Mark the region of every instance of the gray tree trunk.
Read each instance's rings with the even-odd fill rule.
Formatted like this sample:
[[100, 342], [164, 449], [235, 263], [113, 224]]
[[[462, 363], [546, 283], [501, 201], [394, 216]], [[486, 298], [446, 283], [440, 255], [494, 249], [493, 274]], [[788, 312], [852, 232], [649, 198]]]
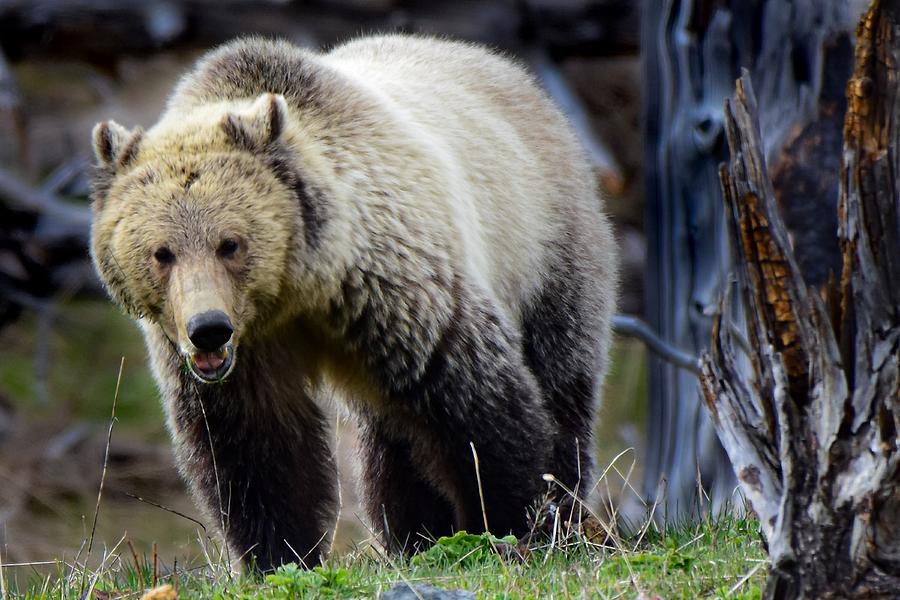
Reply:
[[838, 221], [843, 273], [820, 289], [805, 282], [788, 232], [779, 214], [776, 194], [765, 163], [756, 103], [747, 74], [740, 80], [734, 102], [726, 107], [726, 125], [732, 158], [721, 174], [731, 227], [738, 293], [725, 301], [724, 314], [735, 300], [742, 302], [748, 340], [742, 342], [721, 316], [715, 320], [712, 352], [704, 357], [701, 377], [706, 401], [742, 489], [758, 515], [769, 550], [771, 569], [765, 597], [772, 599], [818, 598], [897, 598], [900, 593], [900, 305], [900, 7], [900, 0], [875, 0], [857, 30], [856, 66], [848, 85]]
[[[838, 187], [841, 124], [845, 107], [843, 92], [852, 62], [852, 31], [859, 9], [855, 2], [838, 0], [644, 0], [643, 47], [645, 94], [648, 266], [646, 278], [647, 319], [669, 344], [697, 355], [709, 346], [715, 304], [729, 279], [732, 267], [717, 165], [727, 159], [722, 106], [742, 68], [748, 68], [758, 89], [762, 149], [775, 179], [775, 191], [792, 235], [801, 271], [812, 283], [821, 283], [840, 268], [835, 215]], [[715, 506], [731, 499], [734, 485], [731, 469], [703, 408], [696, 376], [651, 356], [648, 440], [644, 485], [646, 495], [663, 503], [655, 514], [671, 518], [694, 512], [697, 505], [698, 476]]]

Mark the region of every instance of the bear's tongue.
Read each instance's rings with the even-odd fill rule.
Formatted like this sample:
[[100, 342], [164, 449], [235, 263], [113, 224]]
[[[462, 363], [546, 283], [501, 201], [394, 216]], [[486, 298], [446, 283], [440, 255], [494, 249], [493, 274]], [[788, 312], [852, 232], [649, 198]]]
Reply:
[[225, 359], [224, 353], [212, 352], [199, 352], [194, 355], [193, 359], [197, 367], [203, 371], [209, 372], [216, 371], [224, 363]]

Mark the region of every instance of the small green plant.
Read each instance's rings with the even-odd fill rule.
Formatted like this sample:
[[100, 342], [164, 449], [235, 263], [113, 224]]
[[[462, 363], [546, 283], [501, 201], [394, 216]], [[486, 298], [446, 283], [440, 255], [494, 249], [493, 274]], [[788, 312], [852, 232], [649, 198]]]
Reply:
[[339, 597], [359, 595], [367, 592], [363, 587], [353, 582], [349, 571], [345, 568], [329, 568], [318, 566], [311, 570], [306, 570], [295, 564], [288, 564], [278, 568], [276, 572], [265, 577], [265, 583], [277, 594], [282, 593], [289, 598], [312, 595], [316, 597]]
[[515, 536], [507, 536], [503, 538], [498, 538], [488, 533], [478, 534], [470, 534], [461, 530], [452, 536], [441, 537], [430, 549], [413, 557], [412, 564], [418, 567], [444, 567], [456, 565], [464, 568], [498, 559], [496, 544], [517, 544]]

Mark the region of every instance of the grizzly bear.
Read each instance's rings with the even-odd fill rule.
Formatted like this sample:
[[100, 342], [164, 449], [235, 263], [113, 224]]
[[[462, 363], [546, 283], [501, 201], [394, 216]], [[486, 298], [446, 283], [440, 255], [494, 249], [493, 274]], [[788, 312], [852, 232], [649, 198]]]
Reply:
[[525, 70], [499, 54], [470, 44], [420, 37], [392, 35], [358, 39], [321, 54], [262, 38], [240, 39], [210, 52], [178, 83], [159, 121], [146, 131], [100, 122], [92, 132], [97, 164], [93, 188], [92, 257], [109, 294], [142, 328], [174, 442], [178, 467], [210, 520], [221, 526], [232, 553], [264, 570], [295, 560], [314, 566], [326, 550], [336, 514], [336, 469], [323, 399], [337, 389], [359, 423], [364, 501], [371, 525], [389, 549], [406, 552], [456, 530], [527, 534], [530, 508], [547, 491], [546, 472], [579, 494], [589, 487], [594, 417], [609, 350], [617, 264], [613, 237], [589, 162], [570, 125]]

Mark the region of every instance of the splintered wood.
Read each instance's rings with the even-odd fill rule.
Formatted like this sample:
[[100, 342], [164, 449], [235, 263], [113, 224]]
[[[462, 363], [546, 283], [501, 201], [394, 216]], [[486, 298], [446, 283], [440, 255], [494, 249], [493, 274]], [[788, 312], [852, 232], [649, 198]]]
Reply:
[[[900, 157], [898, 153], [900, 34], [900, 1], [874, 1], [857, 29], [856, 67], [848, 86], [838, 219], [843, 263], [839, 285], [834, 279], [822, 290], [808, 288], [799, 271], [764, 162], [755, 99], [747, 73], [739, 80], [734, 100], [726, 104], [726, 123], [731, 160], [720, 172], [730, 223], [737, 292], [742, 297], [743, 315], [734, 312], [728, 293], [720, 308], [710, 353], [703, 358], [701, 381], [706, 402], [745, 494], [758, 516], [769, 547], [771, 569], [766, 598], [896, 598], [900, 589], [900, 259]], [[735, 330], [743, 319], [747, 342]]]

